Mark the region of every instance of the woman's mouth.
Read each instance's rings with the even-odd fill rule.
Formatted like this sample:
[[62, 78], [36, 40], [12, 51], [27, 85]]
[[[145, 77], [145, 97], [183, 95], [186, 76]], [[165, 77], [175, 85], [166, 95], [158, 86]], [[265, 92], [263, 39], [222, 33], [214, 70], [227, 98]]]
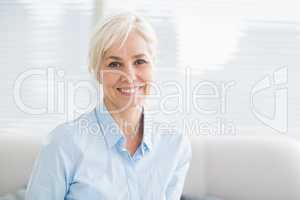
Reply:
[[128, 96], [133, 96], [137, 94], [143, 93], [144, 87], [145, 86], [136, 86], [134, 87], [127, 87], [117, 88], [117, 89], [121, 95]]

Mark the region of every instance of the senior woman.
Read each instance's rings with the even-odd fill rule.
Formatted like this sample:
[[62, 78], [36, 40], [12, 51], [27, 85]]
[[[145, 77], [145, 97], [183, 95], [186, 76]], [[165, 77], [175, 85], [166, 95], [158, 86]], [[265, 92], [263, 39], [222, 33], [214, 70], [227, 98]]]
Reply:
[[90, 112], [85, 113], [75, 120], [60, 125], [51, 132], [49, 139], [43, 146], [35, 164], [26, 192], [26, 200], [109, 200], [176, 200], [180, 199], [186, 174], [188, 170], [191, 157], [191, 149], [190, 144], [184, 134], [175, 133], [167, 134], [158, 129], [145, 106], [146, 99], [150, 92], [150, 87], [152, 79], [152, 71], [156, 49], [156, 36], [151, 26], [140, 16], [134, 13], [122, 13], [110, 17], [103, 21], [93, 34], [90, 47], [90, 68], [103, 88], [103, 98], [98, 106]]

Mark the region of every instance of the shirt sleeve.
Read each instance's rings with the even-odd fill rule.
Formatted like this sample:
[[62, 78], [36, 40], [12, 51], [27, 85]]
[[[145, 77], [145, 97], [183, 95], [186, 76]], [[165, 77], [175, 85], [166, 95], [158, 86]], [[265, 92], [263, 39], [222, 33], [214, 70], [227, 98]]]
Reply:
[[178, 163], [174, 171], [174, 173], [167, 187], [166, 194], [166, 200], [179, 200], [182, 194], [183, 189], [185, 180], [190, 164], [190, 163], [192, 156], [191, 145], [188, 138], [185, 136], [183, 136], [181, 145], [179, 145], [180, 151]]
[[74, 149], [72, 145], [72, 138], [71, 136], [64, 127], [59, 127], [52, 131], [49, 135], [48, 141], [42, 147], [34, 166], [26, 191], [25, 200], [63, 200], [68, 190], [71, 180], [72, 168], [74, 160], [74, 156], [72, 151], [69, 149]]

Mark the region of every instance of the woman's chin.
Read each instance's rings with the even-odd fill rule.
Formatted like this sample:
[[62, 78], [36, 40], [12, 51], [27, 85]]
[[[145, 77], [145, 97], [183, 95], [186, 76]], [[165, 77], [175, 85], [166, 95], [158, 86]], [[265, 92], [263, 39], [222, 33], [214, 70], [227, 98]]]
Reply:
[[[124, 110], [135, 107], [139, 106], [143, 106], [144, 104], [144, 98], [131, 98], [126, 100], [120, 101], [117, 103], [119, 108], [119, 110]], [[120, 98], [119, 100], [121, 100]]]

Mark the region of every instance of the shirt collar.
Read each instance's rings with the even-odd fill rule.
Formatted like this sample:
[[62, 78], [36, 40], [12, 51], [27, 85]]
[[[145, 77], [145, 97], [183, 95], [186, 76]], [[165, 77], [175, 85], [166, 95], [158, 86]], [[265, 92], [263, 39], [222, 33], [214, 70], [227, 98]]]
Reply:
[[[121, 130], [104, 103], [103, 99], [96, 108], [96, 112], [97, 120], [99, 125], [102, 130], [103, 135], [107, 142], [110, 148], [118, 144], [122, 146], [125, 141], [125, 139], [123, 134]], [[152, 132], [153, 132], [152, 125], [152, 119], [150, 115], [149, 109], [147, 106], [143, 106], [144, 123], [144, 127], [143, 138], [141, 144], [142, 154], [143, 152], [144, 155], [145, 151], [150, 151], [152, 148], [153, 141]]]
[[96, 108], [96, 114], [98, 123], [102, 131], [103, 136], [106, 140], [109, 146], [110, 147], [111, 147], [117, 144], [119, 140], [123, 138], [123, 135], [121, 129], [120, 129], [110, 113], [102, 100]]

